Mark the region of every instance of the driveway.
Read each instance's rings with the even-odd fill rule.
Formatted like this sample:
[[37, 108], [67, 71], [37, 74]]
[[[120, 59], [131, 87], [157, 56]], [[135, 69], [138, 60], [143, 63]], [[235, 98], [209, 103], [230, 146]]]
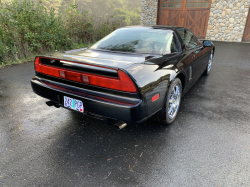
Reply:
[[201, 77], [190, 91], [183, 97], [179, 115], [172, 125], [163, 125], [153, 121], [149, 121], [141, 125], [131, 125], [120, 131], [116, 131], [112, 126], [108, 126], [101, 121], [61, 108], [46, 107], [45, 99], [41, 98], [33, 93], [30, 86], [30, 80], [34, 75], [33, 63], [20, 65], [10, 68], [0, 70], [0, 186], [61, 186], [82, 186], [87, 187], [108, 186], [141, 186], [168, 187], [189, 186], [193, 187], [200, 186], [229, 187], [250, 186], [250, 44], [230, 43], [221, 43], [215, 42], [216, 48], [214, 61], [210, 75]]

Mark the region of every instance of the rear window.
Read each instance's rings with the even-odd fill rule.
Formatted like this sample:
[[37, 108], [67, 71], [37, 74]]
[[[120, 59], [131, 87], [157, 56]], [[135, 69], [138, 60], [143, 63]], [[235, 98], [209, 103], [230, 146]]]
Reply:
[[131, 52], [141, 53], [160, 54], [165, 54], [177, 52], [179, 51], [179, 47], [176, 41], [175, 35], [172, 30], [165, 30], [155, 29], [147, 28], [149, 29], [141, 28], [122, 28], [124, 29], [119, 29], [113, 32], [92, 46], [91, 49], [108, 50], [114, 51]]

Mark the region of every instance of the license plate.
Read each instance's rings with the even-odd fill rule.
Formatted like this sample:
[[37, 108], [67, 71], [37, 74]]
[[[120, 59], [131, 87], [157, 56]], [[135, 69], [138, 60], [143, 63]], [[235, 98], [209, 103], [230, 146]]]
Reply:
[[84, 109], [82, 101], [68, 97], [64, 96], [64, 106], [71, 109], [81, 112], [84, 112]]

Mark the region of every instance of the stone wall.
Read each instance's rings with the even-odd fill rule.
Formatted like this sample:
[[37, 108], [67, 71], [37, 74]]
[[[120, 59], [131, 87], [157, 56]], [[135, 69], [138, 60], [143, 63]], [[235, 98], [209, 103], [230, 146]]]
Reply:
[[141, 15], [141, 25], [156, 25], [157, 21], [157, 12], [158, 4], [158, 0], [142, 0]]
[[243, 35], [247, 18], [249, 9], [248, 7], [250, 3], [250, 0], [212, 0], [207, 30], [206, 40], [207, 39], [215, 41], [224, 41], [241, 42], [242, 40]]

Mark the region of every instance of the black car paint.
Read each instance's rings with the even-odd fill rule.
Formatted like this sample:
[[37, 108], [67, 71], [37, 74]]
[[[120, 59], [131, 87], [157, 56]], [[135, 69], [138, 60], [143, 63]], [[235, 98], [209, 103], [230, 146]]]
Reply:
[[[45, 78], [59, 82], [80, 87], [85, 89], [92, 90], [94, 95], [96, 91], [118, 96], [124, 96], [130, 98], [137, 98], [141, 99], [140, 104], [132, 107], [119, 107], [123, 109], [119, 111], [119, 108], [111, 103], [93, 102], [86, 100], [83, 101], [87, 111], [95, 113], [127, 122], [136, 122], [145, 120], [162, 109], [165, 103], [165, 99], [169, 86], [173, 80], [177, 77], [181, 79], [183, 86], [183, 96], [198, 79], [205, 70], [208, 62], [211, 51], [214, 47], [214, 44], [210, 47], [204, 47], [201, 45], [193, 49], [187, 49], [174, 27], [161, 29], [172, 29], [179, 41], [180, 53], [153, 56], [147, 60], [148, 54], [136, 54], [105, 51], [101, 51], [86, 49], [78, 51], [74, 53], [56, 53], [47, 57], [66, 60], [76, 62], [113, 68], [120, 69], [128, 73], [137, 86], [138, 92], [134, 94], [102, 88], [99, 88], [94, 86], [76, 83], [69, 81], [50, 77], [36, 72], [37, 77]], [[34, 92], [41, 96], [60, 103], [62, 106], [62, 101], [57, 97], [51, 95], [56, 94], [60, 97], [68, 93], [61, 93], [57, 91], [44, 89], [35, 84], [34, 79], [32, 81], [32, 85]], [[152, 101], [152, 97], [158, 94], [160, 95], [159, 99], [153, 102]], [[190, 66], [193, 68], [193, 76], [189, 80]], [[75, 96], [78, 99], [83, 100], [83, 98]], [[47, 92], [46, 94], [42, 92]]]

